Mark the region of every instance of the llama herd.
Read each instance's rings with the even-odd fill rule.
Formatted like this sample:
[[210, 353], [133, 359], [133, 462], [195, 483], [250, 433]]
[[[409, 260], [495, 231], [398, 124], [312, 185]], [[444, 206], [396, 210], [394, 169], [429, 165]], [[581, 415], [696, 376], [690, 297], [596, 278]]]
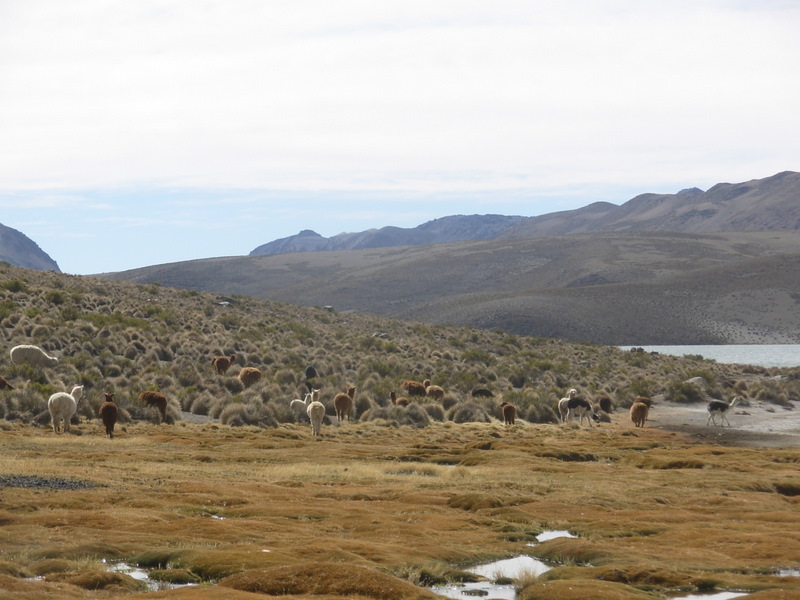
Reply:
[[[84, 385], [75, 385], [70, 392], [57, 392], [48, 397], [47, 408], [50, 415], [53, 432], [57, 434], [69, 432], [71, 421], [76, 412], [83, 395]], [[59, 363], [58, 358], [50, 356], [42, 349], [34, 345], [18, 345], [11, 348], [10, 353], [11, 362], [16, 365], [29, 364], [36, 367], [54, 367]], [[112, 393], [103, 392], [104, 400], [98, 410], [98, 414], [104, 426], [108, 438], [114, 438], [114, 430], [118, 417], [118, 410]], [[156, 408], [163, 422], [167, 420], [167, 399], [162, 393], [153, 391], [144, 391], [139, 394], [137, 399], [142, 404]], [[10, 383], [0, 376], [0, 389], [15, 389]]]
[[[571, 387], [564, 397], [557, 401], [557, 413], [560, 423], [565, 424], [578, 420], [578, 427], [582, 426], [584, 418], [591, 428], [595, 422], [610, 420], [608, 416], [613, 410], [612, 400], [607, 396], [600, 396], [593, 402], [579, 394], [577, 389]], [[75, 385], [70, 392], [58, 392], [51, 395], [47, 402], [53, 433], [68, 432], [71, 419], [75, 414], [84, 390], [83, 386]], [[403, 407], [409, 405], [411, 396], [441, 400], [446, 396], [444, 389], [425, 378], [424, 382], [405, 380], [401, 385], [409, 397], [400, 397], [392, 390], [390, 397], [392, 405]], [[308, 391], [303, 400], [295, 399], [290, 402], [290, 407], [302, 406], [308, 415], [314, 437], [321, 436], [321, 426], [326, 414], [326, 407], [320, 400], [320, 389], [308, 382]], [[17, 365], [25, 363], [42, 367], [52, 367], [58, 364], [58, 358], [50, 356], [42, 349], [33, 345], [17, 345], [10, 350], [11, 362]], [[727, 414], [743, 399], [737, 395], [731, 402], [713, 399], [707, 404], [708, 419], [706, 425], [730, 426]], [[338, 393], [333, 397], [333, 405], [338, 423], [353, 421], [356, 386], [349, 386], [346, 392]], [[108, 438], [114, 438], [114, 429], [119, 413], [112, 393], [103, 392], [104, 400], [97, 411]], [[630, 417], [634, 427], [644, 427], [653, 403], [649, 397], [637, 396], [630, 407]], [[142, 391], [137, 398], [140, 404], [156, 408], [163, 422], [167, 421], [167, 399], [162, 393], [155, 391]], [[262, 374], [256, 367], [243, 367], [237, 377], [246, 388], [260, 381]], [[228, 356], [217, 356], [212, 361], [214, 372], [224, 376], [237, 359], [233, 353]], [[504, 425], [511, 426], [516, 424], [517, 410], [513, 405], [502, 401], [500, 408]], [[13, 385], [0, 375], [0, 390], [14, 390]], [[308, 367], [305, 373], [308, 379], [313, 379], [317, 374], [313, 367]]]

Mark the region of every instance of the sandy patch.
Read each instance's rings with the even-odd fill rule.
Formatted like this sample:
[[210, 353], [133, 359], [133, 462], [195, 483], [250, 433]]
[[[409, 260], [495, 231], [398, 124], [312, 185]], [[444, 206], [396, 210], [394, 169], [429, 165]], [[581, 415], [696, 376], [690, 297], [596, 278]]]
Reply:
[[[770, 404], [758, 403], [736, 407], [732, 414], [727, 415], [730, 426], [706, 425], [708, 418], [705, 404], [684, 405], [663, 401], [654, 405], [650, 412], [646, 427], [681, 433], [700, 443], [715, 443], [728, 446], [787, 447], [800, 447], [800, 411]], [[630, 425], [630, 421], [626, 414], [615, 418]]]

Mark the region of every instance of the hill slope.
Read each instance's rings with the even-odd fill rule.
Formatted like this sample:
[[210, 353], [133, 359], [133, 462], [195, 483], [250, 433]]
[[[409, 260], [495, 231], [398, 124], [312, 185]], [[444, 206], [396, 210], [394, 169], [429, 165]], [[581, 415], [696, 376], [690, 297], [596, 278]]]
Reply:
[[500, 328], [513, 333], [610, 344], [800, 343], [800, 286], [800, 231], [738, 232], [728, 234], [614, 233], [456, 243], [427, 246], [209, 259], [155, 266], [105, 276], [111, 279], [133, 281], [283, 301], [308, 306], [332, 305], [336, 308], [411, 320]]

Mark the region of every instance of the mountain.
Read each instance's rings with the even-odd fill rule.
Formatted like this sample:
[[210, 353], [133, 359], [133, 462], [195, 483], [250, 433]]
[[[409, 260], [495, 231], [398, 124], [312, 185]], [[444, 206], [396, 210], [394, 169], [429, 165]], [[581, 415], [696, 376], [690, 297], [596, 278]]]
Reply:
[[642, 194], [620, 205], [604, 202], [595, 202], [579, 209], [550, 213], [534, 217], [491, 215], [451, 216], [434, 220], [413, 228], [385, 227], [357, 233], [343, 233], [331, 238], [325, 238], [310, 230], [264, 244], [249, 253], [253, 256], [274, 254], [404, 246], [497, 239], [525, 238], [582, 233], [624, 231], [665, 231], [687, 233], [705, 233], [740, 231], [800, 229], [800, 173], [787, 171], [767, 178], [734, 184], [720, 183], [705, 192], [698, 188], [689, 188], [674, 194]]
[[0, 260], [15, 266], [37, 270], [49, 270], [60, 272], [58, 264], [33, 241], [19, 231], [0, 224]]
[[524, 221], [526, 217], [495, 215], [456, 215], [433, 220], [413, 228], [404, 228], [388, 226], [356, 233], [341, 233], [328, 239], [311, 230], [304, 230], [293, 236], [276, 240], [259, 246], [250, 252], [250, 256], [279, 254], [290, 252], [308, 252], [391, 247], [493, 239], [507, 229]]
[[[582, 208], [530, 218], [511, 217], [515, 222], [489, 239], [392, 246], [316, 251], [330, 242], [310, 231], [294, 238], [294, 243], [306, 242], [306, 251], [187, 261], [103, 275], [107, 278], [267, 299], [305, 306], [331, 306], [338, 311], [351, 311], [423, 322], [465, 325], [525, 335], [613, 345], [763, 343], [800, 343], [800, 173], [784, 172], [769, 178], [738, 184], [718, 184], [705, 192], [695, 188], [672, 194], [642, 194], [620, 206], [598, 202]], [[384, 244], [395, 233], [410, 241], [427, 232], [429, 241], [454, 232], [458, 223], [464, 236], [480, 229], [482, 216], [443, 218], [410, 230], [382, 228]], [[494, 219], [483, 231], [486, 236], [504, 225], [503, 219]]]
[[622, 231], [663, 231], [687, 233], [710, 233], [731, 231], [786, 230], [800, 229], [800, 173], [788, 171], [770, 177], [736, 184], [720, 183], [705, 192], [697, 188], [686, 189], [674, 194], [641, 194], [619, 206], [608, 203], [597, 203], [575, 210], [558, 212], [530, 218], [499, 234], [499, 238], [523, 238], [580, 233]]

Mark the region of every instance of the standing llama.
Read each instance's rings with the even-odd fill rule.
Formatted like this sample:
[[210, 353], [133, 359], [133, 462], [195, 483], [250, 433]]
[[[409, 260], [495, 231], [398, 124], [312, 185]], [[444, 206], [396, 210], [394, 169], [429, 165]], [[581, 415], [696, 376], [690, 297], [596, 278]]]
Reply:
[[48, 409], [51, 416], [52, 426], [54, 433], [58, 434], [60, 424], [62, 432], [69, 431], [71, 418], [75, 413], [83, 391], [83, 385], [73, 387], [71, 393], [59, 392], [52, 394], [48, 400]]
[[322, 422], [325, 416], [326, 409], [323, 403], [317, 400], [313, 400], [309, 405], [307, 409], [307, 413], [311, 422], [312, 431], [312, 435], [316, 437], [321, 435], [321, 428]]
[[114, 435], [114, 429], [118, 415], [118, 410], [114, 400], [113, 394], [103, 392], [105, 400], [100, 406], [98, 411], [106, 431], [106, 435], [109, 439], [113, 439]]
[[236, 353], [233, 353], [229, 356], [218, 356], [213, 359], [212, 363], [216, 374], [220, 375], [224, 375], [230, 367], [235, 361], [236, 357]]
[[346, 418], [348, 422], [352, 422], [352, 416], [354, 400], [354, 396], [356, 391], [356, 386], [349, 386], [347, 392], [348, 393], [338, 393], [334, 398], [334, 406], [339, 424]]
[[631, 419], [635, 427], [644, 427], [649, 411], [648, 403], [637, 401], [632, 404], [630, 411]]
[[562, 423], [566, 423], [569, 412], [568, 404], [571, 399], [576, 397], [578, 393], [577, 389], [572, 388], [568, 390], [567, 395], [559, 400], [558, 405], [558, 412], [560, 419]]
[[709, 403], [707, 408], [709, 415], [707, 422], [708, 426], [712, 421], [716, 427], [717, 426], [716, 417], [720, 416], [720, 425], [723, 427], [726, 421], [730, 427], [730, 423], [728, 420], [726, 414], [735, 407], [738, 403], [742, 401], [742, 397], [735, 396], [730, 403], [720, 400], [713, 400]]
[[516, 417], [516, 408], [512, 405], [506, 402], [502, 402], [501, 405], [504, 423], [506, 425], [514, 425]]

